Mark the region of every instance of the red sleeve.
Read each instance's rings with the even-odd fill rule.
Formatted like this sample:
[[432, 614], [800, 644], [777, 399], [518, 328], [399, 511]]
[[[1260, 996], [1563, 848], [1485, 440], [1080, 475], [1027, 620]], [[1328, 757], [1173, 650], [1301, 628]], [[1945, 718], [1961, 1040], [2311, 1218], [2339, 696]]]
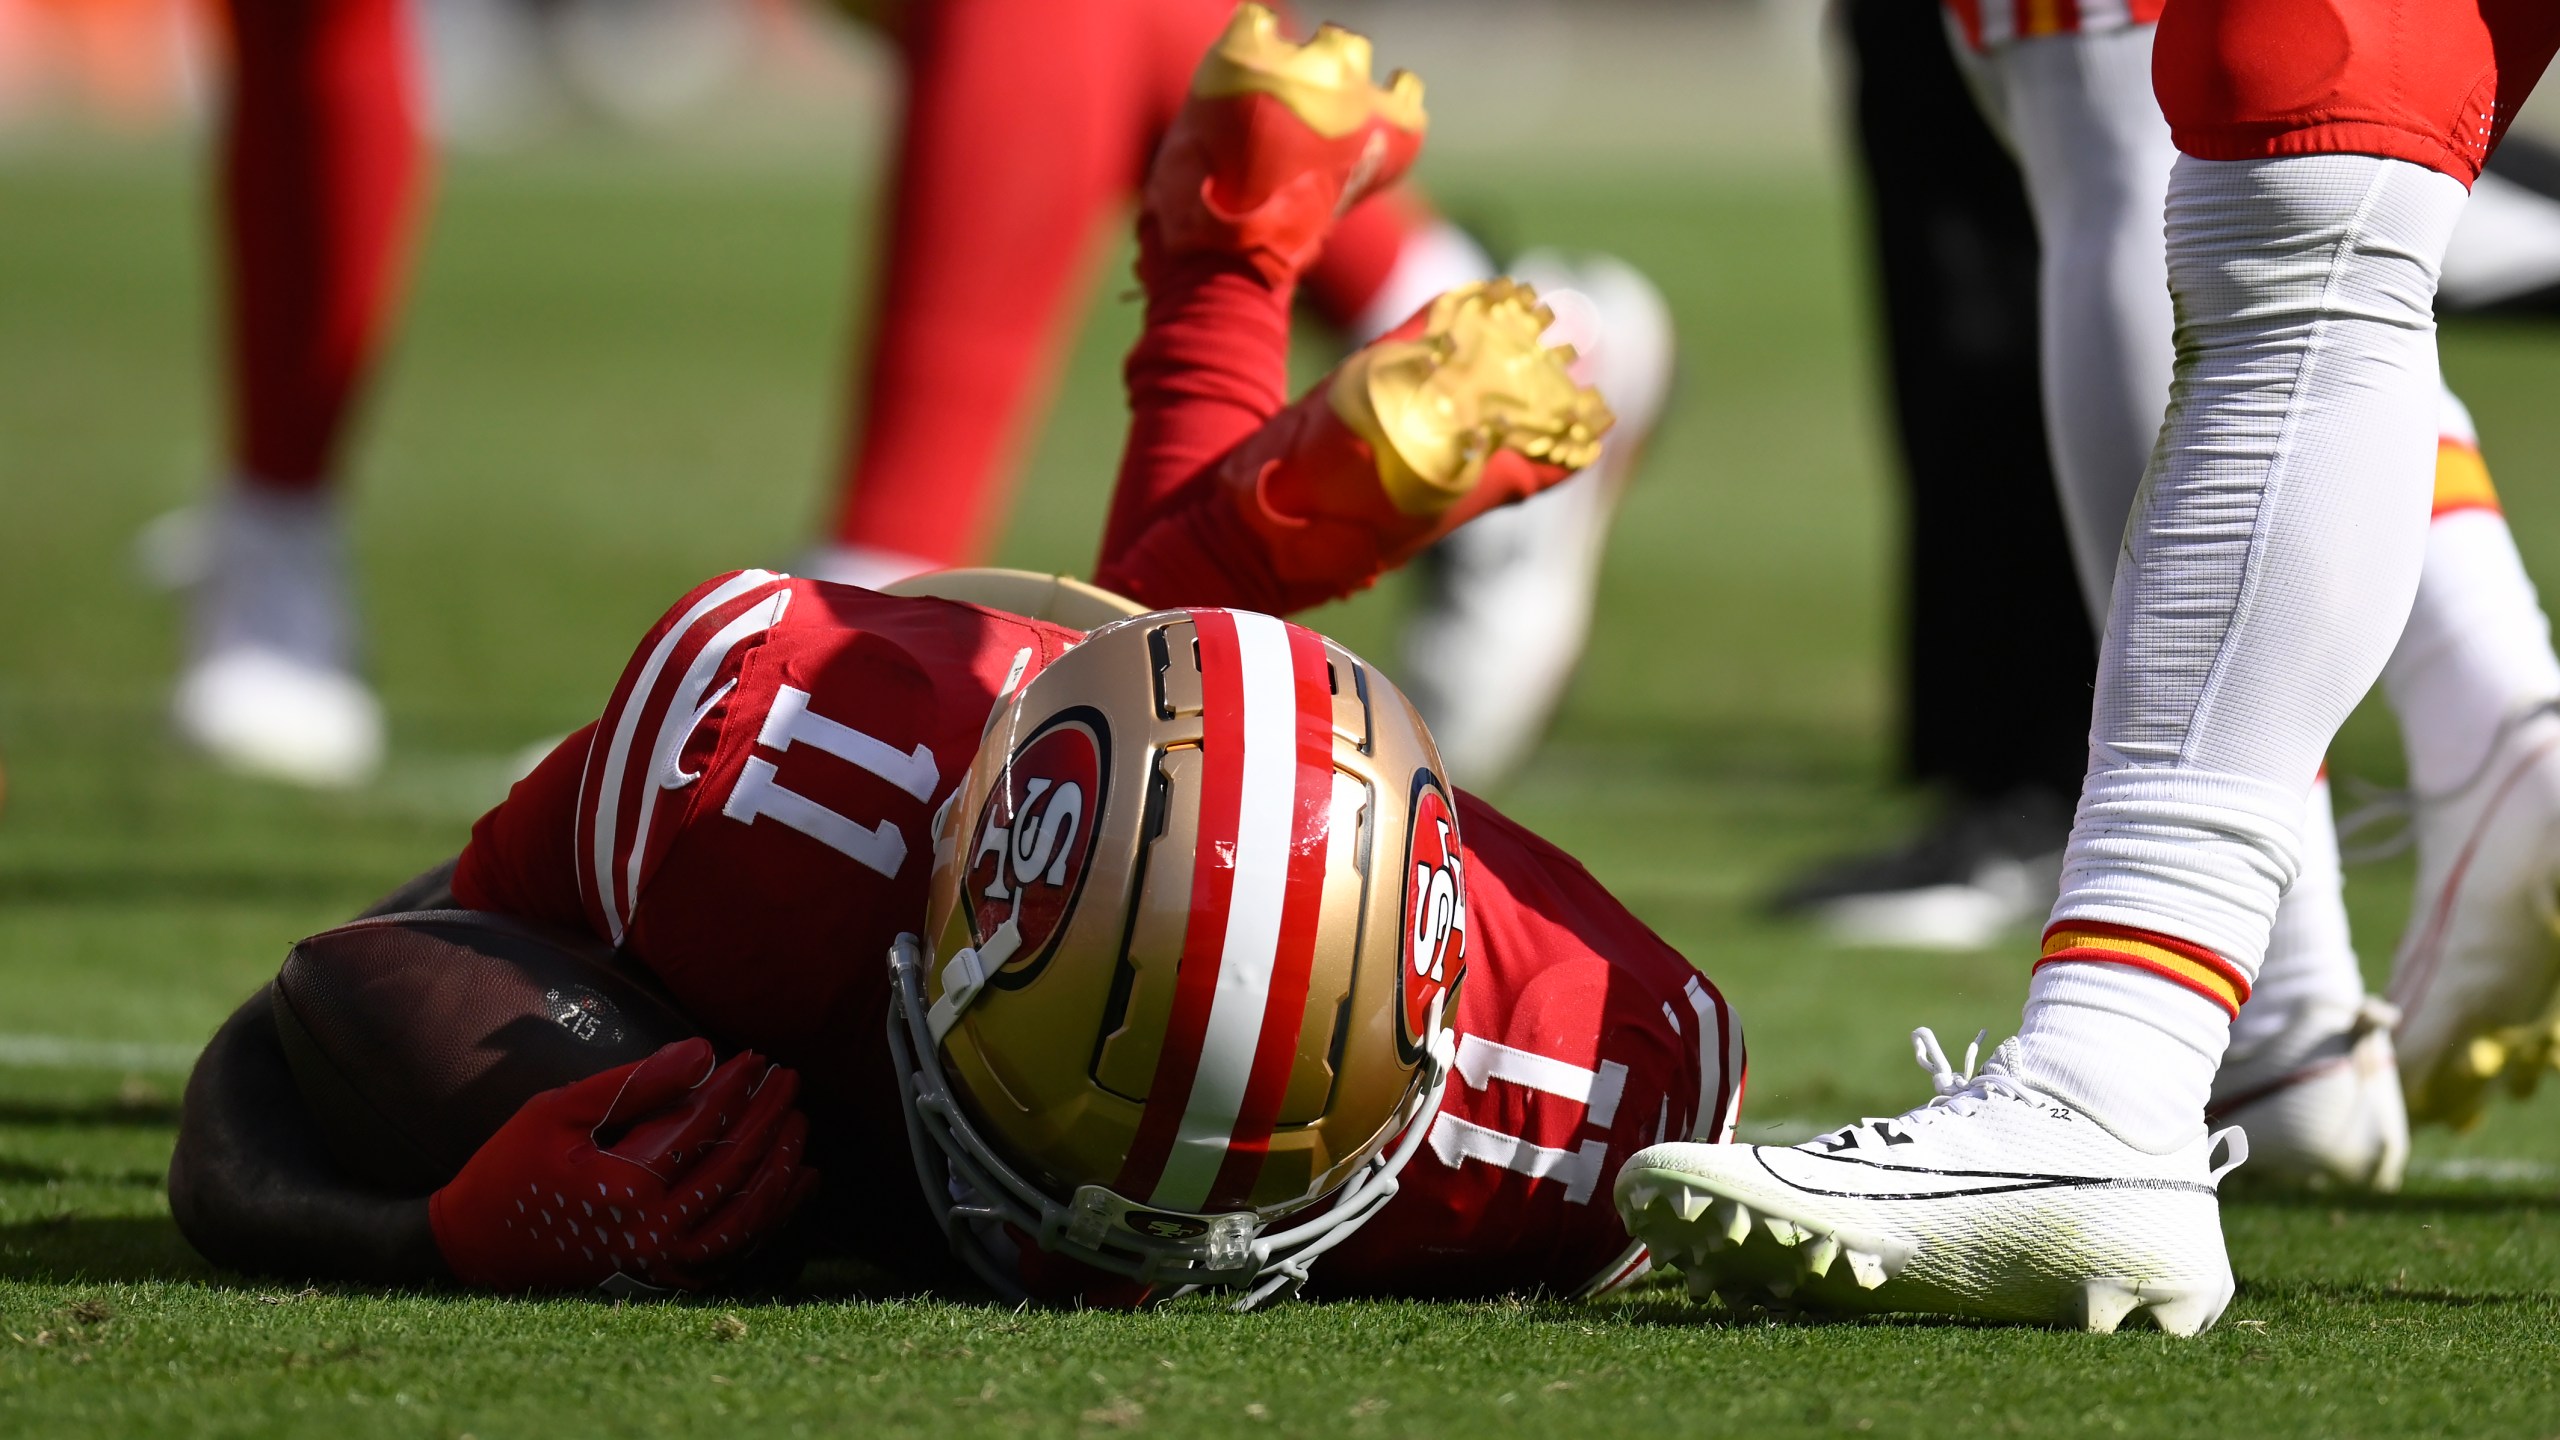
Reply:
[[[585, 929], [614, 945], [623, 937], [605, 932], [598, 913], [581, 893], [577, 841], [589, 751], [600, 722], [592, 722], [564, 739], [501, 803], [475, 824], [472, 839], [458, 863], [454, 883], [456, 897], [466, 906]], [[609, 719], [618, 715], [640, 678], [656, 673], [678, 631], [694, 624], [725, 600], [724, 615], [739, 608], [738, 598], [767, 595], [783, 579], [757, 570], [719, 575], [692, 588], [653, 623], [633, 653], [603, 714]]]
[[1567, 1295], [1593, 1293], [1641, 1274], [1646, 1262], [1615, 1213], [1611, 1187], [1627, 1155], [1666, 1138], [1729, 1139], [1742, 1088], [1744, 1055], [1739, 1026], [1715, 988], [1569, 857], [1472, 796], [1462, 796], [1470, 951], [1457, 1009], [1457, 1069], [1424, 1147], [1407, 1167], [1396, 1199], [1314, 1272], [1325, 1292], [1449, 1297], [1540, 1290]]
[[521, 918], [584, 928], [587, 920], [579, 896], [573, 861], [572, 839], [582, 772], [594, 727], [592, 723], [564, 738], [531, 772], [513, 786], [507, 798], [480, 818], [458, 863], [452, 883], [456, 898], [467, 908], [498, 912]]

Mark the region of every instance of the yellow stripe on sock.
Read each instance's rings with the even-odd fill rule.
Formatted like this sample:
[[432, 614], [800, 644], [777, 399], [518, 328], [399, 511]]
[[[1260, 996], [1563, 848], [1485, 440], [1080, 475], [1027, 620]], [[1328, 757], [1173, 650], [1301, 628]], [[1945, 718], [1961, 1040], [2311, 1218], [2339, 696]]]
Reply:
[[2432, 514], [2438, 516], [2458, 510], [2475, 509], [2501, 510], [2501, 506], [2484, 459], [2477, 448], [2457, 440], [2440, 439], [2435, 476]]
[[2221, 965], [2189, 953], [2186, 948], [2109, 930], [2089, 929], [2065, 925], [2056, 927], [2048, 933], [2038, 965], [2063, 961], [2084, 961], [2131, 964], [2146, 969], [2195, 991], [2233, 1014], [2247, 997], [2246, 984]]

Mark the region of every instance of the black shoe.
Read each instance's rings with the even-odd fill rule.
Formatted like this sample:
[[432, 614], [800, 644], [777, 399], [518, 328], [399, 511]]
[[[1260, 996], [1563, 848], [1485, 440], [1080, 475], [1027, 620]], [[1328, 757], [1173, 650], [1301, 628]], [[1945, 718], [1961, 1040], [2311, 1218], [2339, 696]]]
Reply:
[[2029, 787], [1995, 798], [1959, 797], [1918, 834], [1894, 849], [1827, 861], [1782, 889], [1771, 903], [1776, 913], [1815, 920], [1837, 943], [1898, 948], [1964, 950], [1984, 948], [2022, 924], [2040, 920], [2057, 893], [2063, 841], [2068, 837], [2073, 807], [2052, 791]]

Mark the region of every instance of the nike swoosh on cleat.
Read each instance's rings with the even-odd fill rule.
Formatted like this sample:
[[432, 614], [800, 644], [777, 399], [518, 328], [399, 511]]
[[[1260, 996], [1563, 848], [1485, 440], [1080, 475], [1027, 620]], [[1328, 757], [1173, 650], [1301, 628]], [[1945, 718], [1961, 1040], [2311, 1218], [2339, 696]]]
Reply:
[[1853, 1157], [1805, 1156], [1826, 1163], [1856, 1165], [1887, 1172], [1989, 1182], [1981, 1185], [1906, 1192], [1877, 1192], [1825, 1189], [1790, 1178], [1774, 1168], [1764, 1154], [1752, 1157], [1772, 1179], [1799, 1193], [1828, 1198], [1881, 1201], [1921, 1201], [2075, 1188], [2188, 1191], [2211, 1194], [2214, 1188], [2204, 1183], [2171, 1180], [2059, 1175], [2018, 1172], [1951, 1170], [1905, 1165], [1891, 1165]]

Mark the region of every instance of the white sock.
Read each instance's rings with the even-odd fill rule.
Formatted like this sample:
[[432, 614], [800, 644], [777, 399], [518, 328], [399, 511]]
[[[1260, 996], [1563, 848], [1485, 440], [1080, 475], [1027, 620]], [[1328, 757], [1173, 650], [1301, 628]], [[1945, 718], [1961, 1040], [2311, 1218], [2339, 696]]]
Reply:
[[2281, 1035], [2306, 1006], [2337, 1014], [2351, 1014], [2366, 993], [2343, 902], [2343, 880], [2329, 784], [2325, 778], [2315, 783], [2302, 825], [2301, 870], [2278, 908], [2267, 954], [2252, 991], [2231, 1026], [2230, 1052], [2240, 1056]]
[[[2122, 926], [2198, 947], [2219, 963], [2182, 962], [2198, 985], [2232, 991], [2261, 971], [2280, 899], [2302, 869], [2302, 833], [2311, 785], [2334, 731], [2379, 674], [2406, 619], [2423, 560], [2436, 411], [2432, 299], [2436, 265], [2465, 195], [2460, 183], [2407, 162], [2327, 154], [2250, 162], [2176, 161], [2167, 198], [2167, 255], [2179, 320], [2176, 383], [2114, 585], [2094, 707], [2091, 758], [2054, 920]], [[2173, 1103], [2198, 1120], [2230, 1028], [2225, 1009], [2163, 977], [2066, 982], [2056, 971], [2131, 968], [2074, 961], [2040, 968], [2028, 1003], [2031, 1022], [2082, 1043], [2105, 1031], [2127, 1064], [2087, 1059], [2052, 1083], [2140, 1145], [2161, 1140], [2163, 1107]], [[2112, 985], [2110, 1005], [2081, 1002], [2065, 985]]]
[[353, 669], [356, 634], [342, 508], [333, 488], [282, 490], [234, 479], [207, 507], [207, 567], [192, 599], [191, 651], [199, 658], [225, 652], [262, 651], [306, 667], [341, 672]]
[[1351, 323], [1347, 337], [1354, 346], [1365, 344], [1413, 316], [1423, 306], [1447, 290], [1492, 277], [1500, 273], [1494, 261], [1472, 237], [1452, 223], [1442, 219], [1408, 236], [1382, 285]]
[[797, 570], [807, 578], [877, 590], [916, 575], [947, 567], [933, 561], [899, 551], [859, 544], [829, 543], [816, 547], [801, 560]]
[[[2485, 505], [2439, 511], [2428, 528], [2425, 572], [2407, 625], [2382, 678], [2401, 725], [2410, 783], [2420, 795], [2441, 795], [2461, 788], [2484, 762], [2502, 724], [2526, 707], [2560, 696], [2560, 660], [2553, 657], [2549, 625], [2502, 513]], [[2472, 463], [2476, 440], [2460, 401], [2445, 393], [2441, 466]]]
[[[2151, 26], [2014, 40], [1994, 47], [1983, 61], [1977, 94], [1993, 109], [2019, 158], [2042, 242], [2043, 385], [2059, 490], [2090, 613], [2106, 612], [2133, 501], [2159, 433], [2170, 388], [2174, 319], [2169, 293], [2160, 210], [2177, 153], [2150, 84]], [[2238, 1052], [2284, 1031], [2305, 1000], [2338, 1001], [2351, 1010], [2363, 993], [2345, 909], [2326, 784], [2318, 786], [2303, 828], [2302, 871], [2278, 907], [2267, 957], [2252, 999], [2239, 1012], [2230, 1043]], [[2168, 1014], [2211, 1019], [2183, 1004], [2164, 1002]], [[2201, 1054], [2194, 1037], [2184, 1037], [2170, 1053]]]
[[2161, 229], [2162, 200], [2177, 153], [2154, 95], [2150, 68], [2152, 25], [2022, 39], [1997, 45], [1983, 58], [1981, 97], [1999, 113], [2024, 176], [2043, 251], [2040, 285], [2042, 382], [2057, 485], [2084, 594], [2093, 615], [2104, 614], [2135, 495], [2159, 431], [2169, 391], [2174, 331]]
[[2198, 1135], [2229, 1032], [2224, 1011], [2192, 990], [2131, 965], [2072, 962], [2044, 965], [2035, 971], [2019, 1035], [2022, 1078], [2094, 1118], [2127, 1143], [2155, 1154], [2174, 1150]]
[[2300, 867], [2298, 838], [2310, 786], [2334, 731], [2378, 675], [2406, 619], [2423, 560], [2436, 426], [2432, 269], [2464, 196], [2458, 182], [2404, 161], [2324, 155], [2236, 163], [2179, 159], [2168, 199], [2169, 258], [2180, 313], [2178, 382], [2114, 592], [2094, 703], [2091, 762], [2054, 917], [2155, 930], [2206, 948], [2247, 977], [2260, 967], [2278, 900]]

